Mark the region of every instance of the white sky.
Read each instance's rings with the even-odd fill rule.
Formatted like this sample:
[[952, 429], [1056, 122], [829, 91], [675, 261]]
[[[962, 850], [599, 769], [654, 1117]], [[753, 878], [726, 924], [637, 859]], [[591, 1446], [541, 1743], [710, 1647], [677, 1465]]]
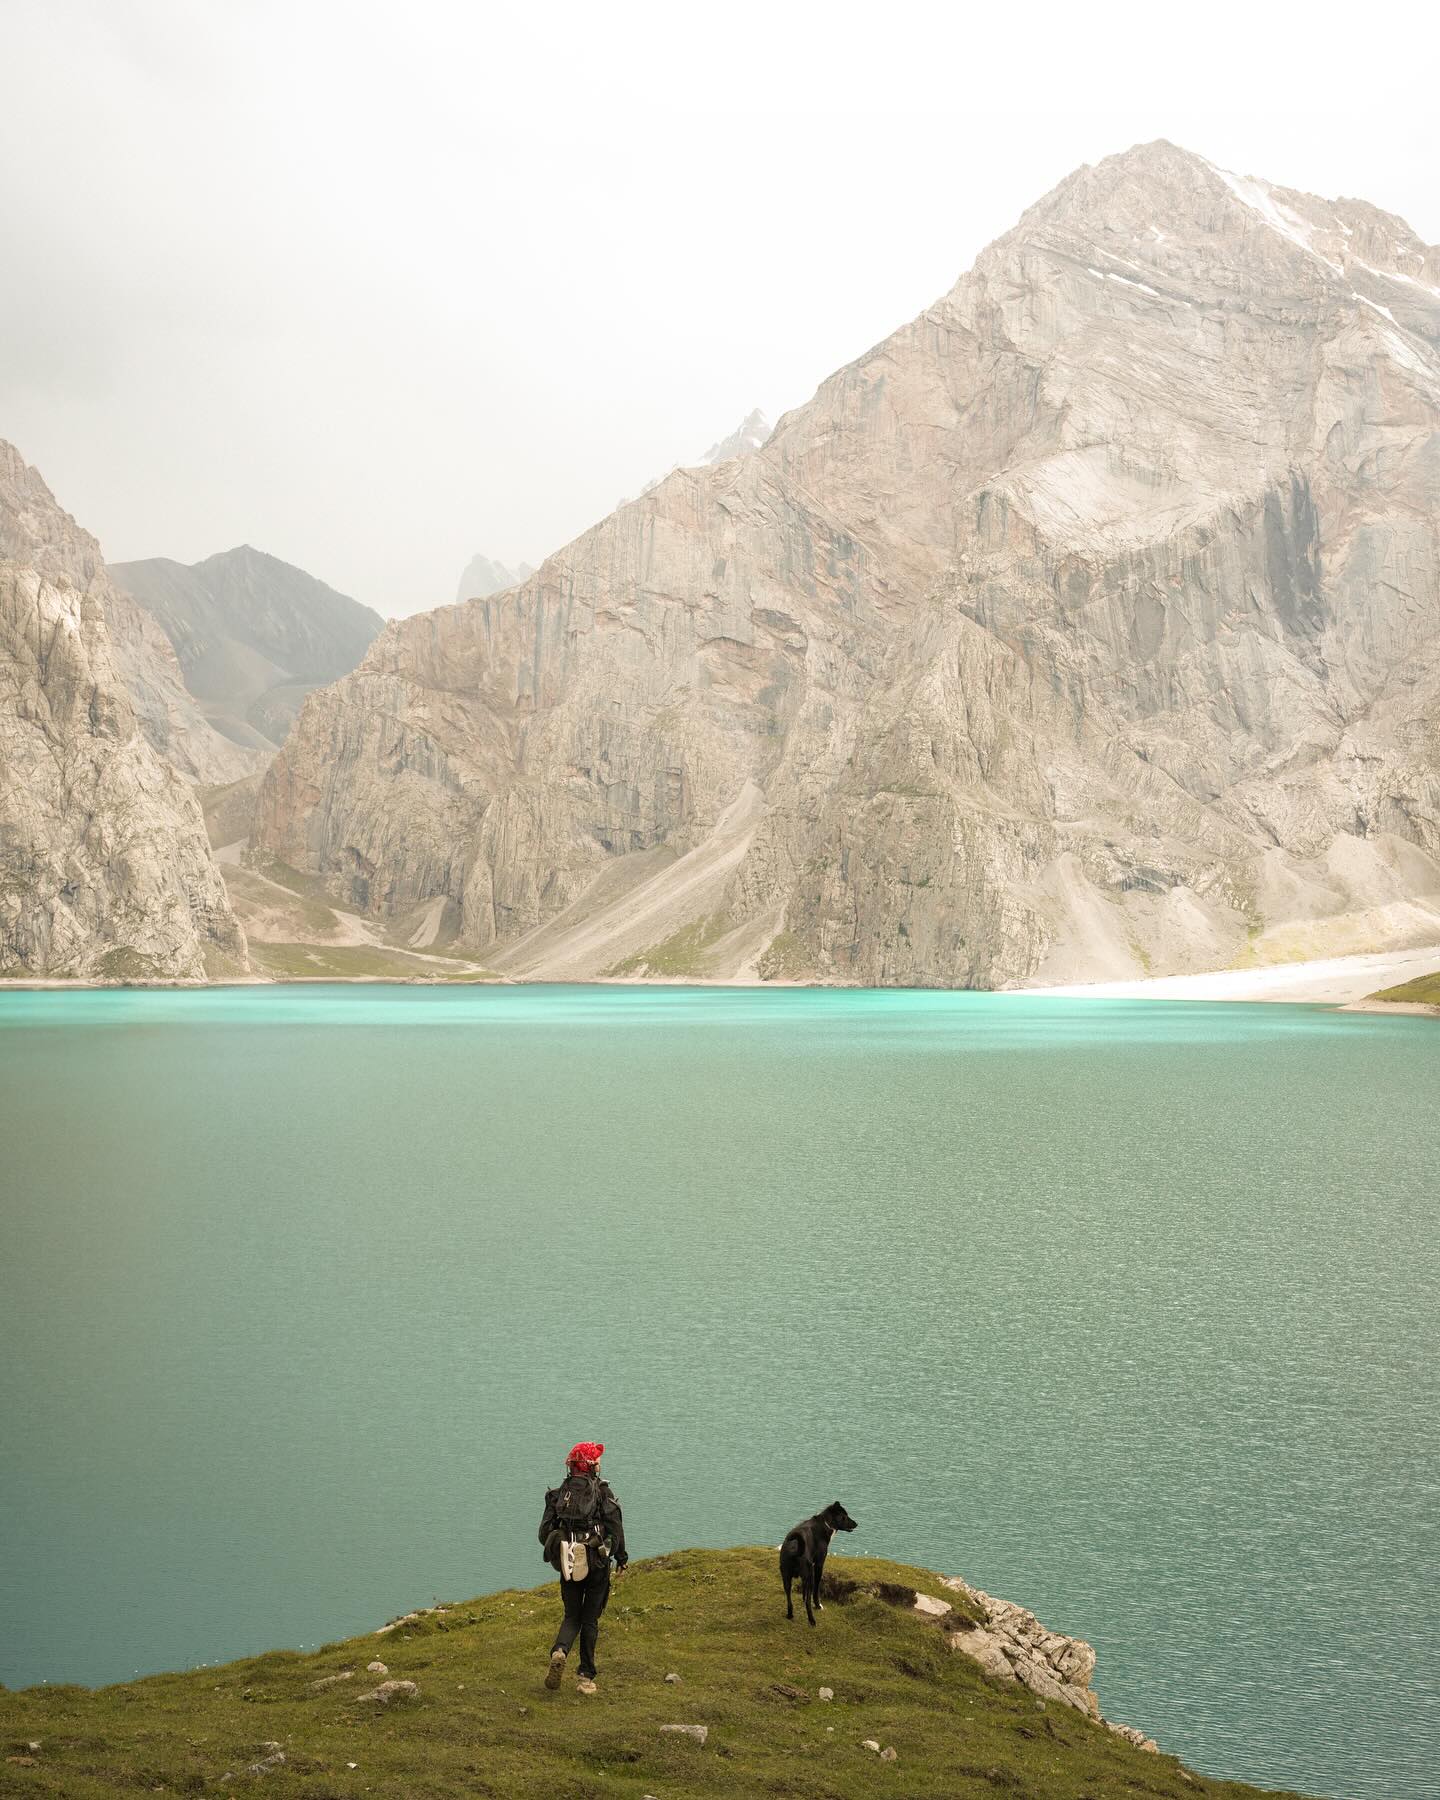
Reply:
[[0, 0], [0, 426], [114, 560], [164, 554], [188, 561], [248, 540], [390, 614], [446, 603], [470, 554], [537, 562], [677, 460], [692, 460], [757, 404], [773, 418], [947, 289], [980, 249], [1076, 165], [1162, 135], [1232, 168], [1319, 193], [1358, 195], [1403, 215], [1427, 241], [1440, 239], [1440, 161], [1434, 130], [1439, 9], [1281, 3], [992, 5], [644, 3], [370, 4], [370, 0]]

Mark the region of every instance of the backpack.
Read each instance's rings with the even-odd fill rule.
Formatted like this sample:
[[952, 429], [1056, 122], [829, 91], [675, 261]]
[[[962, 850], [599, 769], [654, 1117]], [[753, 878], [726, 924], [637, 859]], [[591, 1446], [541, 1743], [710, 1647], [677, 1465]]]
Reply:
[[600, 1502], [600, 1482], [595, 1476], [571, 1476], [563, 1483], [556, 1496], [555, 1523], [562, 1537], [571, 1541], [598, 1542], [600, 1534], [596, 1517]]

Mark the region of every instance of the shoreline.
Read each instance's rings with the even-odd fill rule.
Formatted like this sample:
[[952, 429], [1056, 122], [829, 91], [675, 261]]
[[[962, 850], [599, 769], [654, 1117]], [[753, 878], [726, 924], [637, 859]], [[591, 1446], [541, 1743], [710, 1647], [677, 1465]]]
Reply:
[[1408, 949], [1189, 974], [1011, 990], [1052, 997], [1108, 999], [1150, 999], [1318, 1004], [1350, 1010], [1436, 1012], [1436, 1008], [1372, 1000], [1376, 993], [1440, 969], [1439, 945]]
[[[1187, 1000], [1205, 1003], [1267, 1003], [1328, 1005], [1345, 1011], [1440, 1016], [1440, 1007], [1412, 1002], [1383, 1002], [1372, 999], [1373, 994], [1440, 970], [1440, 946], [1425, 947], [1179, 975], [981, 990], [927, 988], [882, 990], [898, 992], [982, 992], [1013, 997], [1114, 1000]], [[848, 989], [861, 983], [613, 977], [566, 982], [499, 975], [487, 980], [450, 981], [417, 975], [303, 976], [279, 979], [255, 974], [208, 981], [182, 980], [138, 982], [55, 978], [0, 978], [0, 995], [7, 991], [194, 990], [326, 985], [475, 986], [711, 987], [718, 989]]]

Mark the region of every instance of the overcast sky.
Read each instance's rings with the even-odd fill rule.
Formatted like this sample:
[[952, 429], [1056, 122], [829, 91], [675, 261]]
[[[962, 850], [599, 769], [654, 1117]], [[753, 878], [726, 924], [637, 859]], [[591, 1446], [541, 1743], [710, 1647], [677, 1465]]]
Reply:
[[1234, 169], [1324, 194], [1356, 194], [1403, 215], [1427, 241], [1440, 239], [1440, 162], [1434, 132], [1435, 7], [1417, 8], [1402, 32], [1395, 9], [1279, 4], [1009, 5], [709, 4], [308, 4], [303, 0], [0, 0], [0, 425], [114, 561], [161, 554], [188, 561], [248, 540], [390, 614], [447, 603], [470, 554], [537, 562], [677, 460], [691, 461], [757, 404], [773, 418], [947, 289], [979, 250], [1073, 167], [1163, 135]]

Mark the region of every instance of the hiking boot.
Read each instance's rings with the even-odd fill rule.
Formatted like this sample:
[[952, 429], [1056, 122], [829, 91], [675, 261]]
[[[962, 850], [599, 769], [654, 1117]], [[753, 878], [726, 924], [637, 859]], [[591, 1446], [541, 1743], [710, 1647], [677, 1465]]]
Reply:
[[576, 1682], [577, 1691], [583, 1694], [592, 1695], [597, 1691], [596, 1681], [592, 1677], [580, 1676]]
[[568, 1654], [563, 1648], [556, 1648], [551, 1654], [548, 1668], [544, 1680], [545, 1689], [553, 1691], [560, 1687]]

